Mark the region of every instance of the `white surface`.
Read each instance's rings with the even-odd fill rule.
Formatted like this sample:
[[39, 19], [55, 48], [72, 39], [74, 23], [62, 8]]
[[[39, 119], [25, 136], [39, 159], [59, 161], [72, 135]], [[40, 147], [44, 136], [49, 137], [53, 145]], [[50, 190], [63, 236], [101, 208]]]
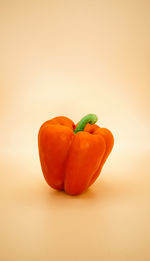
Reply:
[[[149, 205], [150, 193], [149, 189], [150, 181], [149, 177], [150, 169], [148, 167], [149, 159], [145, 155], [137, 157], [130, 155], [130, 158], [126, 157], [114, 159], [113, 155], [97, 181], [87, 192], [79, 196], [69, 196], [62, 192], [58, 192], [48, 187], [43, 178], [37, 160], [20, 162], [16, 161], [3, 162], [1, 169], [3, 184], [0, 194], [1, 194], [1, 260], [84, 260], [131, 260], [143, 260], [148, 261], [150, 258], [149, 246], [150, 238], [150, 209]], [[116, 164], [119, 159], [120, 165]]]

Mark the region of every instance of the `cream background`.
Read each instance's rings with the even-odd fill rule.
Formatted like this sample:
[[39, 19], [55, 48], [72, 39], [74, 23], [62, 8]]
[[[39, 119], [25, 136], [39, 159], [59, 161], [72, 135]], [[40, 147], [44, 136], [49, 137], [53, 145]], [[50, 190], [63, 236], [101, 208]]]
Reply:
[[[149, 163], [150, 155], [150, 123], [149, 119], [150, 107], [149, 103], [150, 95], [150, 38], [149, 34], [150, 22], [150, 1], [117, 1], [85, 0], [75, 1], [37, 1], [4, 1], [0, 0], [0, 98], [0, 116], [1, 120], [0, 135], [0, 164], [1, 186], [0, 193], [1, 213], [0, 260], [14, 261], [23, 260], [86, 260], [145, 261], [150, 260], [149, 244], [150, 240], [150, 209], [149, 205], [150, 195], [150, 167]], [[46, 120], [59, 115], [66, 115], [76, 122], [87, 113], [96, 113], [99, 118], [98, 124], [111, 130], [115, 138], [115, 145], [113, 151], [105, 165], [101, 175], [95, 184], [85, 194], [75, 197], [71, 197], [59, 192], [54, 191], [48, 187], [43, 178], [38, 157], [37, 142], [37, 136], [40, 125]]]

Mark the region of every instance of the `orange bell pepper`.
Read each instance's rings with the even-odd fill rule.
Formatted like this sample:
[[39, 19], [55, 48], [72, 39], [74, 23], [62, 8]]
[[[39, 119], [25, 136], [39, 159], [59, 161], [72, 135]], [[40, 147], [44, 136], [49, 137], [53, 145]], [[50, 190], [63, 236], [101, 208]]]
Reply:
[[76, 126], [73, 121], [68, 118], [63, 116], [54, 118], [45, 122], [41, 127], [39, 131], [38, 137], [38, 141], [39, 155], [42, 169], [44, 177], [49, 186], [57, 190], [63, 190], [67, 193], [71, 195], [75, 195], [79, 194], [83, 192], [92, 184], [93, 184], [99, 175], [104, 164], [106, 160], [112, 149], [114, 143], [114, 139], [112, 134], [109, 130], [105, 128], [101, 128], [95, 124], [97, 121], [97, 116], [94, 114], [89, 114], [82, 119]]

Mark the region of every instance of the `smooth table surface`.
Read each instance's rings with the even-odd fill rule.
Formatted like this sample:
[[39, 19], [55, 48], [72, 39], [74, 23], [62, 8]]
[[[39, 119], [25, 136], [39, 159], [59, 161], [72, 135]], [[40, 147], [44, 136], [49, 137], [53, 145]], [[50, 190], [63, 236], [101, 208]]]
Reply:
[[37, 260], [41, 261], [54, 260], [77, 260], [88, 261], [109, 260], [122, 261], [127, 260], [146, 261], [150, 260], [150, 253], [149, 249], [150, 237], [150, 177], [149, 157], [146, 155], [127, 155], [123, 157], [116, 156], [114, 152], [108, 161], [96, 183], [86, 192], [79, 196], [69, 196], [62, 192], [58, 192], [48, 187], [43, 178], [39, 163], [38, 158], [28, 159], [4, 159], [1, 162], [1, 172], [2, 176], [1, 181], [0, 199], [1, 209], [1, 244], [0, 259], [1, 261], [9, 260], [13, 261], [20, 260]]

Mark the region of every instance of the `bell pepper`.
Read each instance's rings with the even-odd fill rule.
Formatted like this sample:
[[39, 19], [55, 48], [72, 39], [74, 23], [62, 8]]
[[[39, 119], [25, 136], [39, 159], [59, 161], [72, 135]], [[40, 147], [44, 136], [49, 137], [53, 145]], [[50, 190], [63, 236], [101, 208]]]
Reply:
[[49, 186], [57, 190], [62, 190], [71, 195], [76, 195], [80, 194], [93, 184], [99, 175], [105, 162], [111, 151], [114, 143], [114, 139], [112, 134], [109, 130], [105, 128], [101, 128], [95, 124], [99, 118], [94, 114], [89, 114], [84, 117], [81, 120], [76, 126], [71, 119], [63, 116], [56, 117], [45, 122], [41, 125], [38, 135], [38, 140], [39, 156], [41, 164], [42, 171], [45, 179]]

